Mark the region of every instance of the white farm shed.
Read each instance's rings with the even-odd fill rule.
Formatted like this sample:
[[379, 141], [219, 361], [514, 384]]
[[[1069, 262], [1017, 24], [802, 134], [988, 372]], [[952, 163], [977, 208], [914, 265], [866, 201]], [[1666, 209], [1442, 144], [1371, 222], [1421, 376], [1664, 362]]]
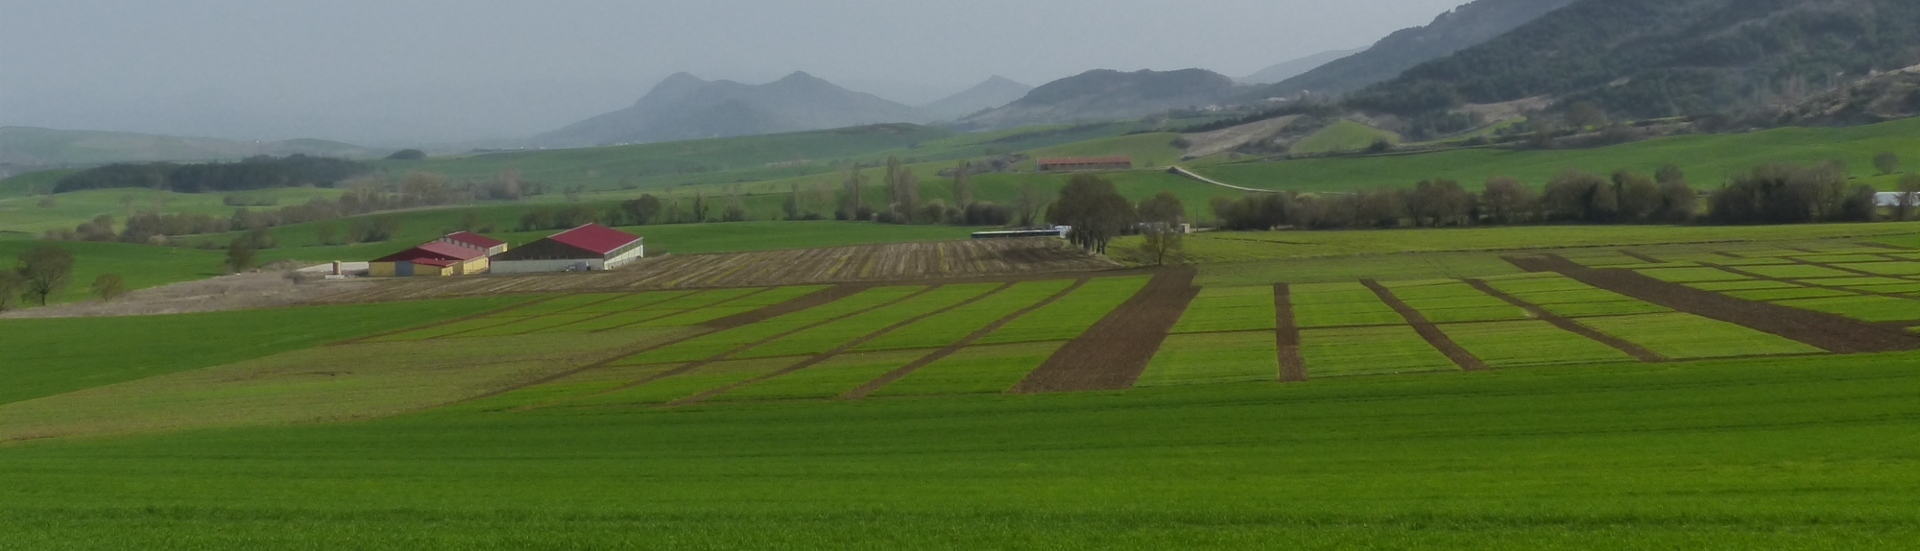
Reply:
[[492, 274], [515, 274], [613, 270], [644, 258], [644, 238], [595, 224], [588, 224], [511, 250], [495, 257], [492, 264]]

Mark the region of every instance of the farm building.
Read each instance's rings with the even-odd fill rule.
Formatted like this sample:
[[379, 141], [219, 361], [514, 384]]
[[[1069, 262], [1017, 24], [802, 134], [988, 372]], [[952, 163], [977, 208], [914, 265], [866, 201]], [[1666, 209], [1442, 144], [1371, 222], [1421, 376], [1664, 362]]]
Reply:
[[1040, 229], [1008, 230], [973, 232], [970, 237], [977, 240], [988, 239], [1029, 238], [1038, 237], [1045, 238], [1049, 237], [1065, 239], [1072, 228], [1067, 226], [1057, 226], [1052, 228]]
[[1038, 170], [1045, 172], [1063, 172], [1097, 170], [1125, 170], [1133, 168], [1133, 163], [1130, 157], [1096, 157], [1092, 158], [1062, 158], [1042, 159], [1038, 161]]
[[[1899, 207], [1903, 194], [1898, 192], [1882, 192], [1876, 194], [1876, 202], [1879, 207]], [[1910, 204], [1920, 204], [1920, 194], [1909, 194]]]
[[495, 257], [492, 266], [494, 273], [534, 273], [611, 270], [644, 258], [644, 238], [595, 224], [588, 224], [517, 248]]
[[437, 241], [422, 245], [372, 261], [369, 265], [369, 275], [376, 277], [453, 276], [486, 273], [489, 268], [489, 258], [484, 251]]
[[441, 242], [478, 250], [491, 257], [508, 251], [509, 243], [465, 231], [449, 234], [439, 240]]

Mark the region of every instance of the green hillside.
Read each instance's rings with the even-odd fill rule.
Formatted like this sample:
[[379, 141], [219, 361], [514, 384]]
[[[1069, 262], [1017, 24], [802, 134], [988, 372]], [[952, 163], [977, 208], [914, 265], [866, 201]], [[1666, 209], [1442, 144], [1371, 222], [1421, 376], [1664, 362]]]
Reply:
[[1410, 186], [1417, 181], [1437, 178], [1454, 179], [1469, 187], [1477, 187], [1492, 177], [1509, 176], [1538, 187], [1563, 170], [1575, 169], [1604, 174], [1623, 168], [1647, 174], [1670, 162], [1684, 169], [1695, 187], [1712, 189], [1727, 178], [1762, 164], [1779, 162], [1812, 163], [1843, 160], [1858, 181], [1890, 190], [1899, 177], [1878, 176], [1871, 162], [1875, 155], [1886, 150], [1909, 156], [1908, 167], [1920, 167], [1920, 118], [1868, 126], [1840, 128], [1785, 128], [1753, 133], [1675, 136], [1594, 149], [1533, 151], [1490, 149], [1468, 149], [1419, 154], [1309, 159], [1199, 167], [1195, 171], [1230, 184], [1267, 189], [1299, 191], [1329, 191]]
[[1341, 152], [1356, 152], [1366, 150], [1378, 141], [1384, 140], [1392, 144], [1398, 144], [1401, 140], [1397, 134], [1374, 128], [1348, 120], [1341, 120], [1310, 135], [1293, 145], [1289, 152], [1295, 154], [1311, 154]]

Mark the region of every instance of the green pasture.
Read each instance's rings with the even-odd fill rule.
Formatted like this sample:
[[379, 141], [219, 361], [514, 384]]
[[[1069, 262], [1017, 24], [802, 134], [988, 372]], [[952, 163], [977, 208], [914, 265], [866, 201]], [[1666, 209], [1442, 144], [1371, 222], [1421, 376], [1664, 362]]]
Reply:
[[935, 361], [874, 392], [873, 397], [903, 397], [1002, 393], [1013, 387], [1052, 356], [1065, 343], [1057, 341], [1003, 345], [971, 346]]
[[1069, 340], [1079, 336], [1146, 286], [1151, 278], [1142, 276], [1096, 278], [1058, 300], [1014, 320], [976, 342], [984, 345]]
[[1510, 321], [1506, 322], [1454, 324], [1440, 326], [1449, 338], [1493, 368], [1529, 366], [1565, 365], [1582, 365], [1612, 362], [1632, 362], [1637, 360], [1624, 352], [1542, 321]]
[[1302, 139], [1289, 149], [1290, 154], [1312, 154], [1346, 152], [1358, 152], [1368, 150], [1376, 141], [1383, 140], [1396, 145], [1401, 142], [1401, 137], [1397, 134], [1347, 120], [1340, 120]]
[[66, 303], [97, 299], [87, 287], [100, 275], [110, 273], [123, 276], [127, 289], [134, 290], [220, 276], [225, 273], [224, 252], [183, 249], [116, 243], [74, 242], [50, 242], [19, 240], [0, 240], [0, 266], [12, 267], [20, 254], [39, 246], [52, 246], [67, 250], [76, 257], [72, 283], [62, 292], [51, 297], [50, 303]]
[[49, 230], [70, 230], [101, 215], [114, 217], [116, 231], [123, 228], [130, 212], [159, 212], [167, 214], [204, 214], [223, 219], [229, 218], [240, 208], [258, 210], [303, 204], [315, 198], [333, 198], [345, 193], [339, 190], [319, 188], [283, 188], [235, 193], [250, 199], [278, 201], [276, 206], [256, 207], [236, 207], [223, 204], [225, 193], [190, 194], [150, 189], [115, 189], [72, 192], [52, 196], [53, 204], [49, 207], [40, 205], [48, 197], [36, 196], [17, 196], [8, 198], [0, 192], [0, 231], [19, 232], [38, 235]]
[[1033, 306], [1064, 291], [1072, 284], [1072, 279], [1020, 283], [1012, 285], [976, 302], [934, 315], [900, 328], [854, 348], [853, 351], [875, 351], [922, 348], [940, 348], [954, 344], [1000, 320]]
[[1318, 378], [1363, 375], [1385, 375], [1460, 370], [1459, 366], [1433, 347], [1409, 325], [1302, 330], [1301, 352], [1310, 377]]
[[[1675, 136], [1594, 149], [1531, 151], [1492, 149], [1464, 149], [1427, 153], [1287, 160], [1199, 167], [1196, 171], [1219, 181], [1252, 188], [1312, 192], [1408, 187], [1421, 180], [1452, 179], [1474, 189], [1493, 177], [1513, 177], [1538, 188], [1564, 170], [1575, 169], [1605, 175], [1622, 168], [1649, 175], [1665, 164], [1675, 164], [1684, 169], [1695, 188], [1714, 189], [1728, 178], [1766, 163], [1791, 162], [1807, 164], [1844, 160], [1856, 181], [1890, 191], [1899, 176], [1879, 176], [1871, 161], [1876, 154], [1887, 150], [1911, 157], [1920, 147], [1920, 119], [1907, 119], [1869, 126], [1841, 128], [1783, 128], [1752, 133]], [[1920, 170], [1920, 157], [1906, 160], [1906, 170]]]
[[1270, 331], [1237, 332], [1170, 335], [1136, 385], [1142, 387], [1263, 381], [1273, 381], [1279, 379], [1278, 348], [1275, 334]]

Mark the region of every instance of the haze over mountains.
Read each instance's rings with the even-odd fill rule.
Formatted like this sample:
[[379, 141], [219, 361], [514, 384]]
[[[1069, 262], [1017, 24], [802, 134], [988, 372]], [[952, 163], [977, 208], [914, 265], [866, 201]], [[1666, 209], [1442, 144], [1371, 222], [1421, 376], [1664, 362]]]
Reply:
[[1301, 58], [1287, 61], [1274, 65], [1248, 76], [1236, 80], [1248, 84], [1274, 84], [1318, 68], [1328, 63], [1366, 51], [1367, 47], [1348, 50], [1338, 50], [1323, 52]]
[[1485, 42], [1570, 4], [1576, 0], [1476, 0], [1439, 16], [1429, 25], [1401, 30], [1392, 34], [1363, 51], [1325, 64], [1261, 89], [1256, 93], [1263, 97], [1284, 97], [1306, 92], [1321, 94], [1341, 94], [1396, 77], [1409, 68]]

